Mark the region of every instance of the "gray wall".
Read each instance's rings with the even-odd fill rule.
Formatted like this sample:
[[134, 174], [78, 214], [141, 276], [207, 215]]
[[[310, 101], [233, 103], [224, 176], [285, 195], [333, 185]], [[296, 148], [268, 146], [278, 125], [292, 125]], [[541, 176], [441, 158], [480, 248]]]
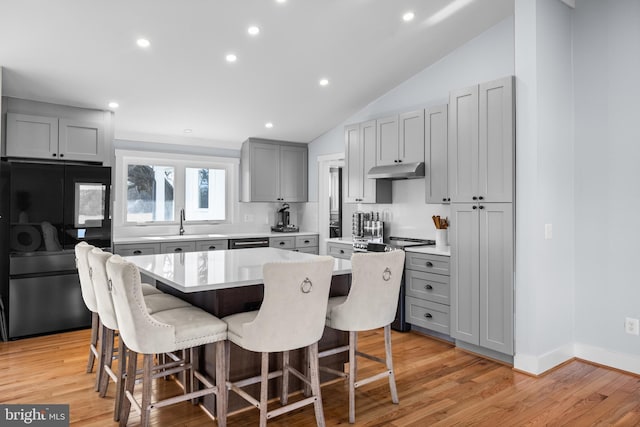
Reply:
[[[635, 356], [626, 362], [634, 365], [635, 372], [640, 373], [640, 337], [626, 334], [623, 327], [625, 317], [640, 318], [640, 281], [638, 277], [638, 240], [640, 236], [640, 129], [638, 122], [640, 115], [640, 86], [636, 84], [640, 71], [640, 0], [620, 0], [603, 2], [599, 0], [579, 0], [576, 5], [574, 22], [575, 30], [574, 44], [576, 145], [575, 154], [576, 300], [575, 334], [578, 355], [588, 356], [595, 361], [606, 363], [612, 352]], [[618, 367], [631, 370], [621, 360]]]

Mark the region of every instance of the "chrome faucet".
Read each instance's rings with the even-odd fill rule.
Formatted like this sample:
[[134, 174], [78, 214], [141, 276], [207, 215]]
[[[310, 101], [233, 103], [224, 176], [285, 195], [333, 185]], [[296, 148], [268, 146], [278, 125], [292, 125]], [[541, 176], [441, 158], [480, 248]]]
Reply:
[[185, 219], [185, 212], [183, 207], [180, 211], [180, 223], [179, 234], [182, 235], [183, 235], [185, 231], [183, 226], [183, 222]]

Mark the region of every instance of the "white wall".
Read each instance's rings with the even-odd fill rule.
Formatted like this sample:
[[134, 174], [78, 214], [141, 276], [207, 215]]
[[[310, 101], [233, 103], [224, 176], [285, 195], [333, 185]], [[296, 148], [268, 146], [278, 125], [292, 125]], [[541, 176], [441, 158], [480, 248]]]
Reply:
[[[317, 202], [317, 156], [322, 155], [344, 152], [344, 137], [343, 130], [345, 125], [374, 118], [390, 112], [408, 110], [412, 108], [437, 105], [447, 103], [450, 90], [514, 74], [514, 38], [513, 33], [514, 19], [511, 17], [504, 20], [390, 91], [309, 144], [309, 200]], [[435, 229], [431, 219], [432, 215], [449, 216], [449, 209], [448, 205], [426, 205], [425, 200], [425, 179], [395, 181], [392, 186], [393, 196], [393, 204], [381, 205], [358, 205], [346, 204], [343, 213], [343, 222], [349, 231], [345, 236], [350, 235], [350, 223], [351, 213], [356, 210], [372, 211], [380, 211], [391, 227], [391, 234], [406, 237], [435, 238]]]
[[640, 236], [640, 139], [639, 112], [640, 87], [637, 83], [640, 67], [640, 0], [620, 0], [604, 2], [597, 0], [577, 0], [574, 23], [575, 27], [574, 49], [575, 55], [575, 112], [576, 134], [575, 160], [576, 296], [576, 320], [575, 334], [577, 355], [597, 362], [640, 373], [640, 337], [626, 334], [623, 328], [625, 317], [640, 318], [640, 280], [638, 276], [638, 240]]
[[[517, 105], [516, 158], [516, 325], [515, 333], [516, 347], [515, 368], [538, 374], [573, 357], [574, 279], [574, 260], [573, 131], [572, 54], [572, 9], [558, 0], [515, 0], [515, 60]], [[552, 240], [545, 240], [545, 224], [552, 224]]]

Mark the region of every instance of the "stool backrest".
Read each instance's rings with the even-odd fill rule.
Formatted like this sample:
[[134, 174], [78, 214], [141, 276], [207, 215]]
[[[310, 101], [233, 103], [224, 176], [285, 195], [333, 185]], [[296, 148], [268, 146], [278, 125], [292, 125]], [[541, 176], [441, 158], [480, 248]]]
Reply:
[[322, 256], [309, 261], [278, 263], [268, 263], [263, 266], [264, 292], [263, 302], [254, 321], [244, 325], [243, 336], [249, 344], [248, 350], [259, 352], [273, 352], [289, 350], [305, 347], [319, 341], [323, 334], [334, 261], [331, 256]]
[[106, 264], [108, 260], [113, 254], [105, 252], [99, 248], [95, 248], [88, 253], [88, 263], [91, 270], [98, 311], [101, 322], [108, 328], [114, 330], [118, 330], [118, 324], [112, 299], [111, 292], [106, 270]]
[[344, 326], [344, 330], [357, 331], [375, 329], [388, 325], [394, 321], [397, 307], [404, 266], [405, 255], [404, 251], [396, 250], [397, 251], [374, 253], [354, 253], [351, 258], [352, 270], [352, 279], [350, 291], [345, 302], [332, 310], [331, 316], [333, 324]]
[[98, 311], [96, 298], [91, 276], [91, 272], [88, 263], [88, 253], [95, 247], [83, 241], [79, 243], [75, 246], [75, 252], [76, 264], [80, 281], [82, 297], [88, 309], [94, 313]]
[[111, 294], [121, 337], [128, 348], [138, 353], [147, 354], [162, 353], [173, 351], [175, 346], [175, 327], [158, 321], [149, 314], [143, 296], [139, 270], [135, 265], [125, 260], [118, 255], [112, 255], [106, 263], [107, 275], [111, 284]]

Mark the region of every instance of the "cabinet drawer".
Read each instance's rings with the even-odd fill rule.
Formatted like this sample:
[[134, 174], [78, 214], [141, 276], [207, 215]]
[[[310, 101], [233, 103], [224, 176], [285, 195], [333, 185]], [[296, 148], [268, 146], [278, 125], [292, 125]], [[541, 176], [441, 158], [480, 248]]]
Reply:
[[349, 245], [334, 244], [328, 243], [327, 248], [327, 254], [337, 258], [347, 259], [351, 259], [351, 256], [353, 252], [353, 246]]
[[143, 255], [153, 254], [160, 253], [160, 245], [156, 243], [150, 243], [146, 244], [135, 244], [115, 245], [114, 252], [122, 256]]
[[228, 249], [228, 240], [223, 239], [219, 240], [214, 240], [196, 241], [195, 243], [196, 251], [222, 250]]
[[295, 237], [293, 236], [288, 236], [290, 237], [275, 238], [271, 238], [269, 239], [270, 243], [269, 247], [272, 247], [284, 249], [291, 249], [295, 248]]
[[293, 251], [301, 252], [303, 253], [316, 254], [316, 256], [319, 252], [318, 247], [305, 247], [303, 248], [297, 248]]
[[190, 241], [188, 242], [173, 242], [161, 243], [160, 246], [161, 253], [182, 252], [191, 252], [195, 251], [195, 241]]
[[405, 270], [405, 289], [406, 295], [423, 299], [433, 302], [450, 305], [450, 295], [449, 276], [410, 270]]
[[431, 302], [409, 296], [405, 296], [406, 310], [406, 322], [418, 326], [448, 335], [450, 334], [450, 317], [449, 306]]
[[449, 257], [436, 255], [406, 252], [405, 265], [406, 269], [414, 270], [445, 275], [449, 275]]
[[298, 248], [313, 247], [317, 247], [318, 245], [318, 235], [310, 235], [308, 236], [296, 236], [295, 241], [295, 247]]

